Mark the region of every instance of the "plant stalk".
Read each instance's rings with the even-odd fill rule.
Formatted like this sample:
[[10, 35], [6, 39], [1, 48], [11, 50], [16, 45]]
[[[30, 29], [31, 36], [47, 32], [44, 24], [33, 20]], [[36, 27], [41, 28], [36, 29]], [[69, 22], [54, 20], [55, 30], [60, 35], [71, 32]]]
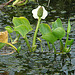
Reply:
[[40, 42], [41, 48], [42, 53], [43, 51], [42, 42]]
[[65, 42], [65, 47], [66, 49], [67, 45], [69, 34], [67, 32], [66, 44]]
[[48, 41], [47, 42], [48, 46], [48, 47], [50, 51], [50, 45]]
[[12, 38], [9, 32], [9, 36], [11, 40], [12, 43]]
[[54, 53], [56, 54], [56, 50], [54, 44], [55, 43], [52, 44], [54, 49]]
[[38, 21], [36, 29], [34, 35], [33, 40], [33, 44], [32, 46], [33, 48], [36, 42], [36, 38], [38, 30], [40, 24], [41, 18], [39, 18]]
[[10, 43], [14, 44], [17, 43], [18, 39], [19, 41], [20, 35], [20, 33], [15, 39], [13, 42]]
[[24, 38], [28, 47], [31, 53], [31, 48], [28, 40], [26, 36], [24, 37], [26, 38]]
[[17, 51], [17, 48], [13, 45], [10, 43], [5, 43], [11, 46], [12, 47]]
[[64, 50], [63, 49], [63, 43], [61, 39], [60, 40], [60, 51]]

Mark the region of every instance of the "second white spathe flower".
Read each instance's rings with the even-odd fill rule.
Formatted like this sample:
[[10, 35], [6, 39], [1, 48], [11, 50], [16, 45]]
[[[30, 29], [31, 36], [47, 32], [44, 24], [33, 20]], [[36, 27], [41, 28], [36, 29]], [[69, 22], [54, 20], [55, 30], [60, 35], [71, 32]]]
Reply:
[[36, 20], [37, 19], [40, 17], [36, 14], [38, 14], [38, 11], [40, 7], [44, 8], [43, 9], [43, 13], [41, 19], [45, 19], [48, 14], [48, 13], [43, 6], [39, 6], [37, 8], [32, 10], [33, 16]]

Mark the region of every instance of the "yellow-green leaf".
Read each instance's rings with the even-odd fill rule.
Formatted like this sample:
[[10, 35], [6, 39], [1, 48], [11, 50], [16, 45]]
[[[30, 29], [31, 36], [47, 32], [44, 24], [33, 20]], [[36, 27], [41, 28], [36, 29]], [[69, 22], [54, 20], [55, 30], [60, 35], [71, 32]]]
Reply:
[[39, 27], [40, 29], [40, 31], [42, 34], [43, 35], [51, 32], [51, 29], [49, 25], [44, 23], [41, 23]]

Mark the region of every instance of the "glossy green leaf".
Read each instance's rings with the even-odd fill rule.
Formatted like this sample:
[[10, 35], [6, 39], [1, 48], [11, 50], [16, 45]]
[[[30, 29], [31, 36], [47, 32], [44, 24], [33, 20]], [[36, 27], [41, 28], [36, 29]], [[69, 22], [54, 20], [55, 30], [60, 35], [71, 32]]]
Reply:
[[24, 25], [20, 25], [16, 27], [14, 27], [15, 32], [16, 31], [19, 32], [22, 36], [24, 39], [26, 35], [30, 30], [28, 30], [28, 28]]
[[54, 43], [57, 39], [58, 38], [54, 36], [52, 32], [48, 33], [42, 36], [42, 38], [49, 42]]
[[28, 20], [24, 17], [13, 17], [13, 23], [15, 27], [23, 24], [27, 27], [28, 27], [29, 30], [33, 30], [32, 29]]
[[68, 19], [68, 25], [67, 32], [69, 35], [71, 28], [70, 19], [69, 21]]
[[23, 24], [20, 19], [19, 17], [13, 17], [13, 20], [12, 21], [15, 27], [20, 25]]
[[13, 18], [14, 30], [18, 32], [25, 38], [26, 34], [30, 31], [32, 30], [32, 29], [28, 20], [24, 17], [18, 17], [20, 18], [15, 17]]
[[60, 19], [59, 17], [55, 22], [52, 23], [52, 30], [53, 30], [59, 27], [63, 27], [62, 24], [61, 20]]
[[53, 30], [53, 33], [58, 39], [62, 39], [65, 35], [66, 33], [64, 29], [65, 28], [59, 27]]
[[1, 43], [0, 41], [0, 49], [5, 46], [5, 43]]
[[44, 23], [41, 23], [39, 27], [40, 27], [40, 31], [42, 34], [43, 35], [51, 32], [51, 30], [49, 25]]
[[69, 40], [67, 41], [67, 45], [72, 45], [74, 41], [74, 39]]
[[7, 33], [12, 33], [13, 31], [13, 30], [10, 26], [6, 26], [5, 29], [9, 32]]

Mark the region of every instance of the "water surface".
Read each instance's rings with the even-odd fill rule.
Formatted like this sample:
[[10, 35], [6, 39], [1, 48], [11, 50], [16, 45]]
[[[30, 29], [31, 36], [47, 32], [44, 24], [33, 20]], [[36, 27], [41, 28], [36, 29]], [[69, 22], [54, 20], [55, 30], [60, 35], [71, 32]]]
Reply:
[[[70, 35], [69, 39], [74, 39], [74, 42], [71, 48], [71, 52], [67, 54], [54, 55], [53, 50], [54, 49], [50, 50], [49, 51], [46, 41], [43, 40], [43, 46], [44, 52], [41, 52], [41, 48], [39, 43], [40, 43], [37, 39], [37, 43], [38, 47], [36, 51], [37, 52], [31, 52], [31, 53], [29, 52], [25, 42], [21, 36], [19, 43], [14, 46], [22, 45], [22, 49], [19, 54], [15, 53], [14, 53], [11, 55], [4, 56], [0, 55], [0, 71], [1, 75], [4, 73], [4, 75], [74, 75], [75, 73], [75, 10], [74, 12], [75, 7], [74, 4], [75, 6], [74, 0], [51, 0], [51, 2], [52, 3], [48, 4], [48, 0], [39, 0], [38, 4], [37, 2], [30, 2], [24, 6], [20, 7], [12, 8], [14, 7], [4, 7], [4, 8], [0, 10], [0, 29], [4, 28], [5, 26], [9, 26], [10, 24], [11, 28], [13, 26], [12, 19], [14, 16], [18, 17], [23, 16], [27, 18], [30, 22], [33, 29], [34, 30], [29, 33], [28, 33], [27, 37], [29, 38], [31, 45], [32, 43], [32, 36], [33, 36], [37, 21], [38, 20], [36, 20], [32, 17], [32, 13], [31, 13], [33, 9], [37, 7], [39, 5], [43, 5], [46, 9], [48, 12], [48, 17], [44, 20], [41, 21], [48, 24], [51, 26], [51, 22], [55, 21], [57, 18], [61, 18], [61, 19], [63, 23], [63, 27], [64, 25], [65, 30], [67, 30], [67, 26], [68, 18], [70, 18], [71, 22], [71, 26], [72, 26]], [[59, 41], [55, 42], [55, 44], [58, 51], [59, 49]], [[0, 0], [0, 3], [3, 3], [7, 1], [8, 0]], [[11, 34], [14, 40], [15, 36], [14, 33]], [[64, 37], [63, 39], [64, 45], [65, 43], [66, 37]], [[40, 31], [38, 34], [38, 37], [41, 37]], [[51, 47], [52, 49], [52, 46]]]

